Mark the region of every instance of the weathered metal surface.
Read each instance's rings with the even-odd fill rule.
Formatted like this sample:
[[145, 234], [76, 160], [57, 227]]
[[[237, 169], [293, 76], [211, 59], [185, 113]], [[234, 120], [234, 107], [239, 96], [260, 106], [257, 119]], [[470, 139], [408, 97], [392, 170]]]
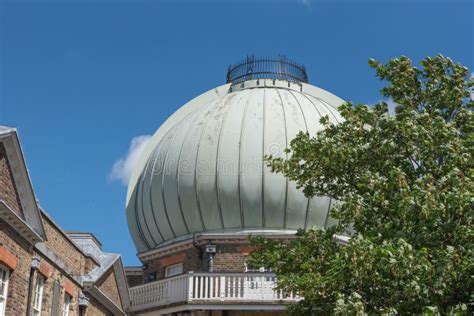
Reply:
[[306, 83], [290, 83], [284, 80], [260, 79], [244, 82], [236, 86], [226, 85], [211, 91], [185, 105], [169, 118], [153, 137], [134, 172], [129, 188], [127, 204], [127, 215], [130, 231], [139, 252], [146, 251], [183, 238], [188, 238], [195, 233], [210, 232], [233, 233], [250, 229], [264, 233], [268, 230], [294, 231], [299, 228], [326, 226], [330, 201], [327, 197], [306, 198], [296, 185], [280, 175], [271, 173], [264, 163], [263, 158], [266, 153], [284, 157], [284, 150], [300, 130], [314, 134], [322, 128], [318, 120], [326, 114], [331, 122], [337, 123], [342, 119], [335, 108], [344, 101], [329, 93]]

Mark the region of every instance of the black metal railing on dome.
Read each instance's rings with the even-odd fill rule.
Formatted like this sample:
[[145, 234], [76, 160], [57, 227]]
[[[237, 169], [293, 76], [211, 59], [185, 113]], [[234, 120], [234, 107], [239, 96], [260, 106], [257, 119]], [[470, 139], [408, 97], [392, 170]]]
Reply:
[[227, 83], [239, 83], [247, 80], [260, 79], [276, 79], [308, 83], [308, 77], [304, 66], [293, 62], [284, 56], [279, 56], [276, 58], [257, 58], [251, 55], [237, 64], [229, 66], [226, 77]]

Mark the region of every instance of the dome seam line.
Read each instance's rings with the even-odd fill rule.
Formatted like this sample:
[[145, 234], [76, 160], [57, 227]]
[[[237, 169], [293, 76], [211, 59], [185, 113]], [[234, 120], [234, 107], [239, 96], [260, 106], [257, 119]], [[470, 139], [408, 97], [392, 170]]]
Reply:
[[[307, 121], [300, 103], [296, 97], [293, 93], [294, 92], [289, 91], [289, 92], [294, 98], [298, 105], [302, 115], [306, 130], [306, 134], [307, 132], [309, 135], [309, 131]], [[307, 200], [306, 212], [305, 217], [304, 228], [306, 231], [307, 227], [308, 215], [309, 211], [310, 199], [305, 196]]]
[[[172, 234], [174, 238], [176, 238], [176, 234], [171, 224], [171, 223], [167, 208], [166, 203], [164, 191], [164, 177], [166, 172], [165, 167], [166, 169], [166, 162], [168, 158], [169, 150], [169, 143], [168, 145], [162, 167], [161, 185], [161, 189], [162, 201], [165, 215]], [[166, 138], [165, 141], [167, 141]], [[174, 139], [174, 134], [173, 137]]]
[[[214, 184], [216, 196], [219, 213], [221, 222], [221, 225], [223, 229], [225, 228], [223, 216], [222, 211], [222, 207], [220, 201], [219, 191], [218, 184], [219, 175], [218, 172], [219, 154], [221, 142], [221, 138], [224, 127], [224, 124], [226, 120], [229, 110], [229, 106], [227, 106], [225, 110], [225, 113], [220, 126], [219, 134], [217, 140], [216, 154], [215, 173], [215, 186]], [[227, 100], [224, 100], [221, 106], [225, 106]], [[232, 99], [234, 97], [230, 98], [230, 94], [225, 97]]]
[[[180, 191], [180, 162], [181, 156], [185, 141], [182, 141], [180, 148], [180, 149], [177, 160], [176, 175], [177, 173], [176, 179], [176, 183], [177, 193], [178, 203], [180, 211], [187, 233], [190, 234], [190, 231], [187, 222], [185, 218], [183, 208], [182, 210], [182, 205]], [[191, 128], [192, 124], [188, 124], [187, 129], [185, 133], [185, 138], [186, 140], [191, 130]]]
[[[332, 116], [333, 116], [336, 122], [339, 123], [339, 121], [336, 116], [332, 111], [330, 108], [323, 100], [313, 96], [310, 97], [312, 97], [318, 101], [319, 102], [320, 102], [323, 107], [326, 108], [331, 115]], [[313, 106], [314, 104], [311, 100], [311, 99], [307, 97], [309, 101], [313, 103]]]
[[318, 99], [323, 105], [324, 106], [325, 106], [334, 118], [337, 124], [339, 124], [340, 123], [337, 117], [334, 113], [332, 107], [333, 106], [331, 106], [324, 101], [325, 100]]
[[[156, 227], [159, 234], [163, 241], [165, 241], [165, 239], [157, 222], [153, 202], [152, 193], [152, 189], [151, 191], [152, 185], [153, 177], [150, 177], [150, 187], [149, 194], [151, 210], [152, 216]], [[156, 156], [155, 159], [154, 159], [151, 172], [152, 172], [152, 175], [154, 175], [156, 162]]]
[[[143, 204], [140, 210], [137, 209], [139, 209], [138, 205], [138, 201], [141, 185], [142, 176], [141, 175], [138, 181], [138, 185], [136, 197], [135, 202], [136, 202], [137, 210], [136, 215], [137, 213], [137, 220], [139, 231], [148, 247], [153, 248], [150, 244], [145, 235], [145, 233], [141, 224], [139, 211], [141, 211], [142, 216], [144, 219], [143, 209]], [[152, 237], [148, 227], [146, 221], [144, 220], [145, 226], [147, 227], [144, 227], [148, 230], [149, 236]], [[152, 238], [151, 238], [152, 240], [156, 247], [156, 241]]]
[[138, 198], [138, 188], [136, 193], [134, 201], [135, 207], [135, 220], [137, 224], [138, 232], [139, 237], [140, 237], [147, 248], [152, 248], [146, 239], [142, 230], [141, 225], [139, 220], [137, 200]]
[[[276, 91], [279, 97], [281, 106], [282, 106], [282, 111], [284, 120], [285, 136], [285, 148], [288, 148], [288, 140], [287, 121], [286, 117], [285, 108], [281, 95], [278, 89], [276, 89]], [[284, 219], [284, 223], [283, 228], [287, 228], [288, 198], [288, 191], [289, 181], [287, 177], [285, 177], [286, 182], [285, 191], [285, 208]], [[285, 153], [286, 157], [286, 159], [288, 159], [288, 155], [289, 154]]]
[[245, 227], [245, 219], [244, 212], [242, 206], [242, 200], [241, 179], [241, 159], [242, 153], [241, 155], [242, 149], [242, 137], [245, 125], [245, 119], [248, 107], [250, 96], [250, 90], [248, 93], [248, 97], [245, 104], [244, 111], [242, 117], [240, 133], [239, 144], [238, 166], [238, 188], [239, 204], [241, 219], [241, 225], [244, 229]]
[[155, 247], [160, 243], [157, 243], [152, 233], [147, 221], [144, 211], [144, 196], [145, 194], [143, 188], [145, 181], [145, 176], [148, 169], [149, 164], [149, 160], [148, 160], [144, 168], [145, 174], [142, 174], [142, 175], [138, 181], [139, 184], [139, 188], [142, 188], [140, 196], [141, 198], [142, 206], [141, 210], [142, 214], [145, 224], [147, 230], [154, 244], [154, 248]]
[[[205, 128], [207, 124], [207, 121], [202, 127], [201, 133], [200, 134], [196, 151], [195, 165], [194, 168], [194, 183], [193, 181], [194, 187], [195, 195], [199, 213], [203, 229], [203, 231], [207, 231], [207, 229], [205, 225], [201, 207], [197, 188], [197, 174], [199, 155], [201, 144], [202, 137], [204, 133]], [[207, 108], [211, 106], [209, 105], [199, 114], [201, 114], [205, 113]], [[213, 101], [212, 104], [214, 103]]]
[[312, 104], [312, 105], [318, 113], [320, 118], [323, 116], [317, 107], [311, 99], [304, 93], [301, 94]]

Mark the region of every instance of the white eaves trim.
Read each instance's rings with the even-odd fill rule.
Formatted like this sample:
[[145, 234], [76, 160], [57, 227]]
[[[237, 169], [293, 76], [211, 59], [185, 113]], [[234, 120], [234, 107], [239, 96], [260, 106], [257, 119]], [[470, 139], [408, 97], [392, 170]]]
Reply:
[[19, 196], [20, 203], [25, 217], [25, 222], [45, 241], [46, 236], [39, 209], [37, 204], [37, 200], [33, 189], [30, 177], [26, 164], [21, 146], [16, 129], [2, 126], [0, 126], [0, 140], [4, 145], [10, 167], [12, 171], [13, 177]]

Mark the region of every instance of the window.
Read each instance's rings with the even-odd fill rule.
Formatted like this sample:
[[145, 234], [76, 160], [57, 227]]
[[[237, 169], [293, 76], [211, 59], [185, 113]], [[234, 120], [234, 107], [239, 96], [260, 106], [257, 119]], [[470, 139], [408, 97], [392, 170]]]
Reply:
[[246, 262], [244, 263], [245, 271], [246, 272], [271, 272], [271, 269], [268, 269], [264, 267], [256, 267], [251, 265]]
[[180, 263], [166, 267], [165, 272], [165, 277], [169, 277], [177, 275], [183, 273], [183, 263]]
[[67, 316], [69, 315], [69, 311], [71, 302], [71, 297], [67, 294], [65, 292], [64, 299], [63, 312], [63, 316]]
[[43, 276], [39, 274], [37, 278], [37, 279], [34, 298], [33, 305], [33, 315], [37, 316], [41, 314], [41, 310], [42, 298], [43, 291], [45, 280]]
[[10, 271], [5, 267], [1, 265], [0, 266], [0, 316], [5, 316], [6, 304], [8, 287], [8, 283]]

